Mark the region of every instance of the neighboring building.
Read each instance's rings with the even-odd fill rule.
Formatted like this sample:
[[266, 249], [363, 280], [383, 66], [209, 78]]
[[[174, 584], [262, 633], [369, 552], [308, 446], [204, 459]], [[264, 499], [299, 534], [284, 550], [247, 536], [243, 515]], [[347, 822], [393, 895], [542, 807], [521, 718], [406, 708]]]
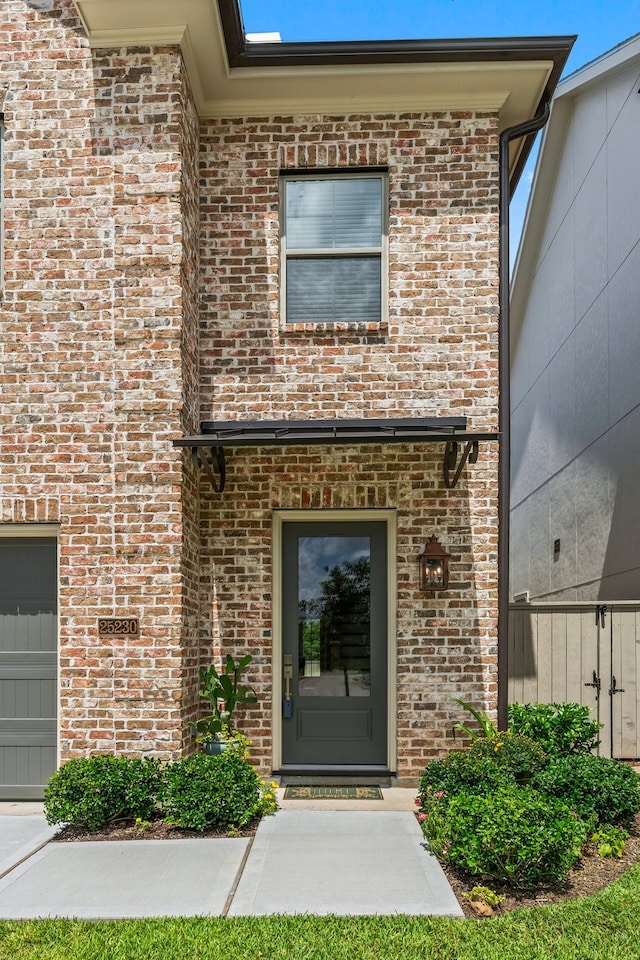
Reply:
[[[247, 677], [260, 697], [239, 719], [261, 770], [375, 770], [410, 777], [451, 744], [454, 694], [494, 711], [497, 698], [500, 133], [533, 117], [553, 92], [573, 38], [316, 44], [246, 43], [235, 0], [4, 0], [0, 92], [3, 127], [2, 416], [0, 562], [3, 710], [0, 732], [3, 796], [35, 796], [59, 761], [94, 752], [152, 753], [168, 760], [195, 749], [191, 724], [200, 712], [198, 668], [215, 657], [253, 655]], [[420, 592], [418, 555], [434, 535], [450, 555], [448, 590]], [[521, 137], [511, 143], [510, 172], [515, 181], [531, 143]], [[294, 698], [283, 719], [287, 687]]]
[[512, 392], [511, 595], [529, 595], [530, 600], [610, 601], [640, 599], [640, 439], [640, 201], [636, 158], [640, 150], [640, 38], [639, 34], [564, 80], [557, 88], [540, 152], [512, 286], [511, 321]]

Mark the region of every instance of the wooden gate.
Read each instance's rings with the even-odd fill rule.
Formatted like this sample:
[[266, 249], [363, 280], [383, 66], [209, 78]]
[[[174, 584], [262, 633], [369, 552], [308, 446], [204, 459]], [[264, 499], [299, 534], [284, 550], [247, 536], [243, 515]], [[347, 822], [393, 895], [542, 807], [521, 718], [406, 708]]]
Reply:
[[637, 759], [640, 755], [640, 602], [618, 602], [606, 604], [567, 603], [514, 604], [510, 606], [508, 648], [508, 702], [534, 703], [539, 702], [577, 702], [590, 707], [592, 715], [602, 724], [600, 754], [622, 759]]

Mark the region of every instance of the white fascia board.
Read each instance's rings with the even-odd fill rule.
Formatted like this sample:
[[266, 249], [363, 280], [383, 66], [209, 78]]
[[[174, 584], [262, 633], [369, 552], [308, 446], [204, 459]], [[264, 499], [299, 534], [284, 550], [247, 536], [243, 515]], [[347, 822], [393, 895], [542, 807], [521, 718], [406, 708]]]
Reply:
[[558, 84], [554, 100], [566, 96], [570, 96], [582, 91], [595, 82], [599, 82], [610, 74], [622, 69], [628, 69], [635, 57], [640, 59], [640, 32], [568, 76]]

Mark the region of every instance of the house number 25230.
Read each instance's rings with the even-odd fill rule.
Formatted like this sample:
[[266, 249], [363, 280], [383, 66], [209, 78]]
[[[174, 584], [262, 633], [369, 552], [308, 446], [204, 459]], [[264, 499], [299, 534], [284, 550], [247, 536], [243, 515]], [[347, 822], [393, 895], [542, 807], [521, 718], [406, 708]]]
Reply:
[[139, 621], [137, 617], [108, 617], [108, 618], [98, 618], [98, 636], [102, 637], [115, 636], [122, 636], [139, 637]]

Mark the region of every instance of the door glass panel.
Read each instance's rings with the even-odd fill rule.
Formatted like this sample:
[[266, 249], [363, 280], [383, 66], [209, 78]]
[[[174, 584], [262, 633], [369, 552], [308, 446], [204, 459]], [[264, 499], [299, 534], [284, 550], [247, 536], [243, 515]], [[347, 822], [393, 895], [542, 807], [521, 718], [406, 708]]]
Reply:
[[371, 598], [371, 551], [370, 538], [366, 536], [311, 536], [298, 538], [298, 646], [299, 668], [298, 690], [299, 696], [334, 697], [370, 697], [371, 644], [370, 616]]

